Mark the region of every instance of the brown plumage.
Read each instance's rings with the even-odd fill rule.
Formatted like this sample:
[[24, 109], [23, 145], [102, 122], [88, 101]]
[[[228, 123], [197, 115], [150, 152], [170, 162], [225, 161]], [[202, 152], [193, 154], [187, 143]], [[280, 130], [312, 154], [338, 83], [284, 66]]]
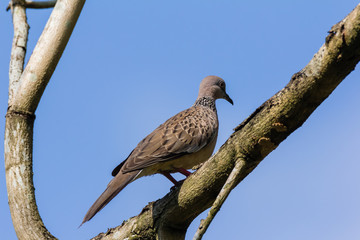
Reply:
[[157, 173], [162, 173], [174, 182], [169, 173], [177, 172], [181, 172], [187, 175], [185, 169], [189, 169], [196, 165], [205, 161], [210, 157], [215, 147], [218, 131], [218, 119], [215, 104], [215, 100], [221, 98], [225, 99], [233, 104], [232, 100], [226, 93], [224, 80], [215, 76], [208, 76], [202, 80], [200, 85], [199, 94], [197, 99], [193, 106], [175, 115], [157, 128], [140, 142], [127, 158], [114, 169], [112, 173], [114, 177], [110, 182], [105, 190], [90, 208], [84, 218], [82, 224], [89, 220], [109, 202], [126, 186], [131, 182], [143, 176], [151, 175]]

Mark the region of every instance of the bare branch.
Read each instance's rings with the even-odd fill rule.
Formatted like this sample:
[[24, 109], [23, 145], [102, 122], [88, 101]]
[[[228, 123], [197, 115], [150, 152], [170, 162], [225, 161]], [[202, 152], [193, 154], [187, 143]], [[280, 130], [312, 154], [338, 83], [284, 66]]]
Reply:
[[241, 170], [244, 170], [244, 167], [245, 163], [243, 159], [238, 159], [236, 162], [235, 166], [229, 176], [220, 192], [217, 197], [208, 213], [208, 214], [205, 220], [202, 220], [200, 225], [195, 234], [193, 238], [193, 240], [201, 240], [203, 235], [206, 231], [223, 204], [233, 188], [235, 188], [240, 179], [239, 179], [241, 175]]
[[[24, 232], [24, 229], [32, 233], [31, 236], [40, 239], [45, 238], [52, 239], [52, 235], [46, 230], [39, 215], [35, 199], [35, 195], [30, 194], [34, 187], [31, 175], [29, 178], [28, 174], [32, 174], [32, 149], [33, 123], [36, 116], [32, 114], [24, 115], [13, 113], [6, 117], [12, 117], [18, 128], [13, 130], [14, 124], [10, 124], [10, 121], [6, 121], [5, 146], [5, 155], [6, 159], [20, 159], [22, 155], [27, 156], [19, 165], [18, 170], [25, 169], [29, 169], [26, 174], [25, 178], [29, 180], [26, 187], [22, 186], [21, 182], [23, 179], [19, 177], [20, 172], [12, 171], [7, 171], [8, 163], [10, 162], [5, 161], [8, 193], [10, 209], [12, 213], [19, 209], [14, 209], [14, 205], [22, 208], [26, 208], [26, 210], [33, 209], [32, 214], [33, 224], [30, 226], [17, 223], [18, 218], [13, 215], [13, 221], [16, 232]], [[26, 10], [24, 6], [24, 1], [19, 0], [17, 4], [12, 5], [14, 32], [9, 71], [9, 95], [8, 104], [10, 105], [14, 98], [15, 93], [20, 83], [20, 78], [22, 74], [26, 52], [29, 25], [28, 27], [26, 16]], [[20, 192], [14, 192], [13, 189], [21, 189], [24, 196], [29, 197], [25, 207], [21, 204], [22, 198], [17, 194]], [[15, 151], [12, 146], [19, 146], [22, 145], [21, 151]], [[25, 215], [30, 211], [24, 211]], [[20, 240], [22, 236], [18, 234]], [[21, 145], [19, 141], [23, 141]], [[37, 230], [42, 229], [42, 232]], [[9, 186], [11, 184], [14, 186]]]
[[[16, 41], [13, 45], [14, 56], [12, 52], [12, 61], [10, 65], [10, 81], [9, 102], [8, 111], [6, 115], [5, 138], [5, 168], [9, 205], [13, 223], [17, 236], [20, 240], [27, 239], [56, 239], [47, 230], [41, 219], [36, 203], [33, 182], [32, 159], [32, 149], [33, 125], [35, 117], [35, 111], [44, 90], [60, 58], [67, 43], [84, 4], [85, 0], [75, 0], [71, 1], [63, 0], [59, 0], [56, 5], [35, 48], [23, 73], [21, 74], [23, 66], [23, 59], [25, 55], [26, 45], [26, 38], [21, 38], [21, 41], [14, 37]], [[25, 10], [24, 2], [19, 0], [13, 5], [13, 11], [16, 16], [18, 14], [23, 17], [18, 21], [22, 21], [21, 26], [26, 26], [26, 33], [21, 34], [21, 36], [27, 36], [27, 28]], [[20, 55], [20, 60], [13, 59]], [[20, 51], [22, 47], [24, 51]]]
[[28, 33], [29, 27], [27, 23], [26, 10], [22, 4], [18, 4], [13, 7], [12, 14], [13, 23], [14, 31], [11, 54], [9, 70], [9, 94], [8, 103], [10, 106], [13, 96], [16, 91], [18, 87], [20, 78], [23, 71], [24, 61], [26, 53], [27, 45]]
[[85, 0], [68, 1], [61, 0], [56, 4], [54, 9], [37, 44], [21, 77], [21, 84], [12, 103], [11, 108], [18, 111], [34, 112], [36, 109], [42, 94], [63, 52], [72, 32]]
[[[26, 8], [42, 9], [49, 8], [53, 8], [55, 5], [57, 1], [55, 0], [51, 1], [23, 1], [22, 7], [23, 5]], [[15, 1], [10, 1], [6, 9], [6, 11], [10, 10], [11, 8], [12, 7], [16, 5], [14, 2]]]
[[51, 1], [26, 1], [25, 3], [25, 7], [28, 8], [40, 9], [49, 8], [53, 8], [55, 5], [57, 1], [55, 0]]
[[253, 114], [237, 127], [232, 135], [213, 157], [208, 160], [202, 167], [184, 181], [182, 185], [159, 200], [146, 206], [139, 215], [130, 219], [121, 226], [111, 229], [105, 234], [100, 234], [93, 239], [118, 239], [118, 236], [132, 238], [144, 236], [148, 239], [166, 239], [167, 234], [174, 233], [170, 239], [184, 239], [187, 228], [193, 219], [212, 204], [231, 173], [238, 159], [243, 159], [243, 163], [239, 165], [239, 174], [235, 179], [236, 185], [241, 181], [272, 151], [293, 132], [303, 124], [317, 107], [321, 104], [354, 68], [360, 59], [360, 5], [358, 5], [345, 19], [333, 26], [324, 44], [314, 56], [307, 66], [293, 76], [286, 86], [257, 109]]

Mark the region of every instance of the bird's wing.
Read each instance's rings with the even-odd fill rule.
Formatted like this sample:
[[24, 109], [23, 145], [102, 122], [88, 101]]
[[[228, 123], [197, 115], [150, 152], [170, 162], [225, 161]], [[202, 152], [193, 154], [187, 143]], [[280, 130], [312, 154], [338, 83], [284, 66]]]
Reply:
[[209, 108], [201, 106], [194, 106], [179, 113], [171, 118], [161, 125], [141, 141], [125, 161], [121, 163], [118, 167], [114, 169], [113, 174], [115, 176], [121, 167], [123, 173], [139, 170], [155, 164], [159, 162], [172, 160], [187, 154], [197, 152], [211, 142], [216, 136], [218, 129], [218, 121], [216, 112]]

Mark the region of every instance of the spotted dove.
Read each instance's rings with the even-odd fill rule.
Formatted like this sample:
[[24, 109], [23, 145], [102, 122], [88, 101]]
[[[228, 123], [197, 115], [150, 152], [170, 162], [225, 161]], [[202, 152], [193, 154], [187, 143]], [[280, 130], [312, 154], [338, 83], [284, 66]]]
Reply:
[[225, 99], [233, 105], [233, 102], [226, 92], [224, 79], [216, 76], [207, 76], [201, 82], [198, 96], [193, 106], [175, 115], [162, 124], [142, 140], [124, 161], [119, 164], [112, 172], [113, 178], [109, 183], [105, 190], [89, 209], [84, 218], [82, 224], [88, 221], [107, 204], [125, 187], [131, 182], [141, 177], [159, 173], [165, 176], [175, 184], [178, 183], [169, 173], [179, 172], [187, 176], [191, 174], [187, 170], [207, 160], [211, 155], [214, 149], [216, 143], [218, 132], [218, 118], [215, 104], [215, 100], [221, 98]]

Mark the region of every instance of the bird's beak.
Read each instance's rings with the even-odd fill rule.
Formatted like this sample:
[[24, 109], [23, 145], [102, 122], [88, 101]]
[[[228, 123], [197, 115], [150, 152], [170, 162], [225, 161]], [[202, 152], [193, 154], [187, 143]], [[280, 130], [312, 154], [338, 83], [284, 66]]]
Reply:
[[225, 93], [225, 95], [224, 99], [226, 100], [233, 105], [233, 101], [229, 96], [229, 95]]

